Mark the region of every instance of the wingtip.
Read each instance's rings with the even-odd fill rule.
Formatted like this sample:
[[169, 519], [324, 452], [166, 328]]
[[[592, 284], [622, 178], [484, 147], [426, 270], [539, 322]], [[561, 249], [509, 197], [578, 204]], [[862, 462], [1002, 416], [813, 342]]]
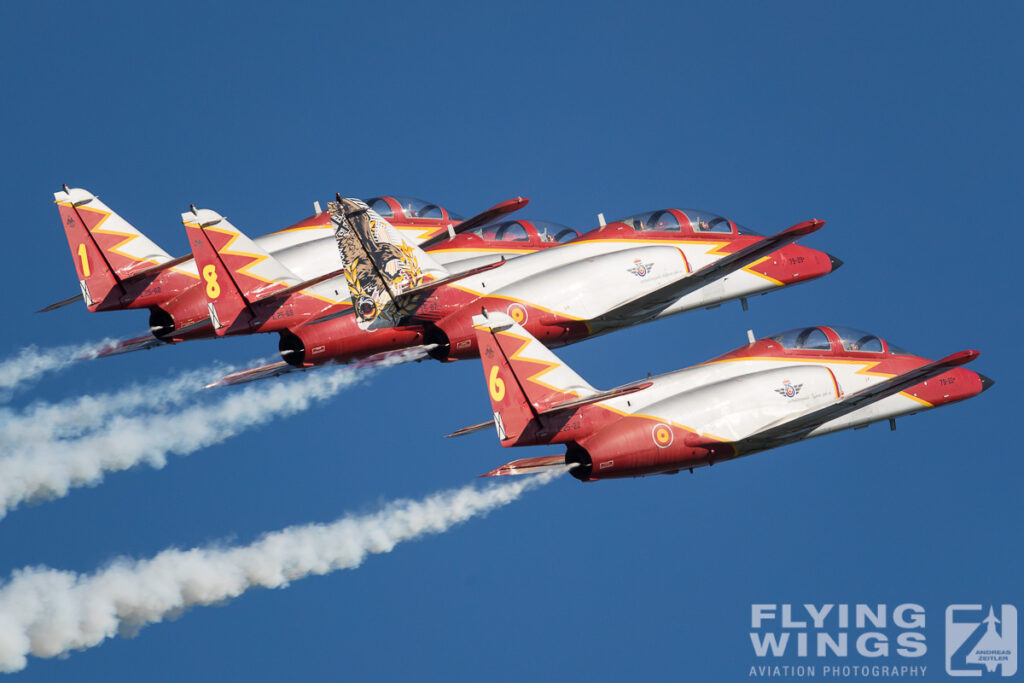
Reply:
[[811, 219], [794, 225], [784, 231], [791, 234], [804, 235], [810, 234], [820, 229], [825, 225], [825, 221], [820, 219]]
[[494, 206], [490, 211], [497, 212], [504, 214], [515, 212], [527, 205], [531, 200], [518, 195], [517, 197], [506, 200]]
[[973, 361], [980, 356], [980, 351], [971, 349], [963, 350], [947, 356], [940, 361], [943, 365], [954, 366], [960, 366]]

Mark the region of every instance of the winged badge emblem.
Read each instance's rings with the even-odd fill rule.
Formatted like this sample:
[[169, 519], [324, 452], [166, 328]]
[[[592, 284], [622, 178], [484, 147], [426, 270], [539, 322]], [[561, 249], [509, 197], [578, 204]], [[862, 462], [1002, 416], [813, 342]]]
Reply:
[[787, 380], [783, 380], [783, 387], [774, 389], [774, 391], [787, 398], [793, 398], [799, 393], [803, 385], [801, 384], [793, 384]]
[[645, 277], [650, 271], [654, 263], [652, 262], [644, 263], [641, 259], [637, 258], [631, 267], [626, 270], [640, 278]]

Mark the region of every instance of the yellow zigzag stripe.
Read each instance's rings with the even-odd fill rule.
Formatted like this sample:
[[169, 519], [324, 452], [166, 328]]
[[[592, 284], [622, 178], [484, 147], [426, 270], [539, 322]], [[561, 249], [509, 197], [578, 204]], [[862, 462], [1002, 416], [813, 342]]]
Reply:
[[111, 215], [110, 213], [84, 206], [74, 207], [78, 211], [87, 211], [101, 216], [99, 222], [90, 230], [86, 229], [95, 234], [100, 234], [111, 235], [125, 238], [111, 247], [107, 247], [106, 250], [137, 263], [147, 263], [156, 266], [159, 262], [153, 259], [143, 259], [120, 250], [125, 245], [138, 237], [138, 235], [130, 233], [126, 233], [109, 229], [105, 229], [101, 227]]
[[[188, 224], [206, 231], [213, 231], [230, 237], [229, 241], [217, 251], [222, 255], [236, 255], [253, 259], [242, 268], [238, 268], [234, 271], [267, 284], [275, 284], [285, 288], [290, 287], [288, 283], [278, 280], [271, 280], [251, 272], [251, 270], [271, 257], [267, 255], [255, 254], [243, 251], [236, 251], [229, 249], [241, 235], [237, 230], [233, 230], [211, 226], [203, 227], [193, 224]], [[305, 295], [328, 304], [338, 304], [343, 302], [330, 299], [313, 293], [308, 290], [304, 289], [300, 292]]]
[[537, 364], [544, 366], [532, 375], [526, 378], [526, 380], [545, 388], [554, 391], [564, 393], [577, 397], [580, 395], [576, 392], [563, 389], [552, 385], [540, 380], [540, 377], [561, 366], [561, 363], [559, 363], [526, 357], [521, 355], [534, 339], [530, 337], [526, 337], [507, 331], [501, 331], [497, 334], [523, 342], [509, 357], [509, 363], [515, 360]]

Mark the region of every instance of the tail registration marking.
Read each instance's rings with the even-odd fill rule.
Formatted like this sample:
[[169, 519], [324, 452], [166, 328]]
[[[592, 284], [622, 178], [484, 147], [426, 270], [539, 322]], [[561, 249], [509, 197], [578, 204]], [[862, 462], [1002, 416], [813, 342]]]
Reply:
[[209, 299], [214, 299], [218, 298], [221, 290], [217, 280], [217, 274], [215, 265], [209, 264], [203, 268], [202, 275], [207, 284], [206, 289], [206, 294]]
[[90, 270], [87, 253], [84, 243], [80, 243], [77, 252], [80, 258], [84, 277], [88, 278], [91, 275]]
[[491, 397], [495, 402], [501, 402], [505, 395], [505, 384], [503, 380], [498, 377], [499, 367], [497, 365], [493, 366], [489, 374], [489, 384], [488, 384]]

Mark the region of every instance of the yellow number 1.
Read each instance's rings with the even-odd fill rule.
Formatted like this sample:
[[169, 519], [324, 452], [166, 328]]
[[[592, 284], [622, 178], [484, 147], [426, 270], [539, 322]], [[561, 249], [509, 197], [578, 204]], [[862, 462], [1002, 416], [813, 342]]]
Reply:
[[88, 278], [91, 275], [90, 270], [87, 253], [84, 243], [80, 243], [77, 252], [80, 258], [84, 277]]
[[217, 280], [217, 276], [216, 267], [212, 264], [204, 266], [202, 273], [203, 277], [207, 284], [206, 289], [206, 293], [209, 299], [214, 299], [218, 298], [221, 290]]

